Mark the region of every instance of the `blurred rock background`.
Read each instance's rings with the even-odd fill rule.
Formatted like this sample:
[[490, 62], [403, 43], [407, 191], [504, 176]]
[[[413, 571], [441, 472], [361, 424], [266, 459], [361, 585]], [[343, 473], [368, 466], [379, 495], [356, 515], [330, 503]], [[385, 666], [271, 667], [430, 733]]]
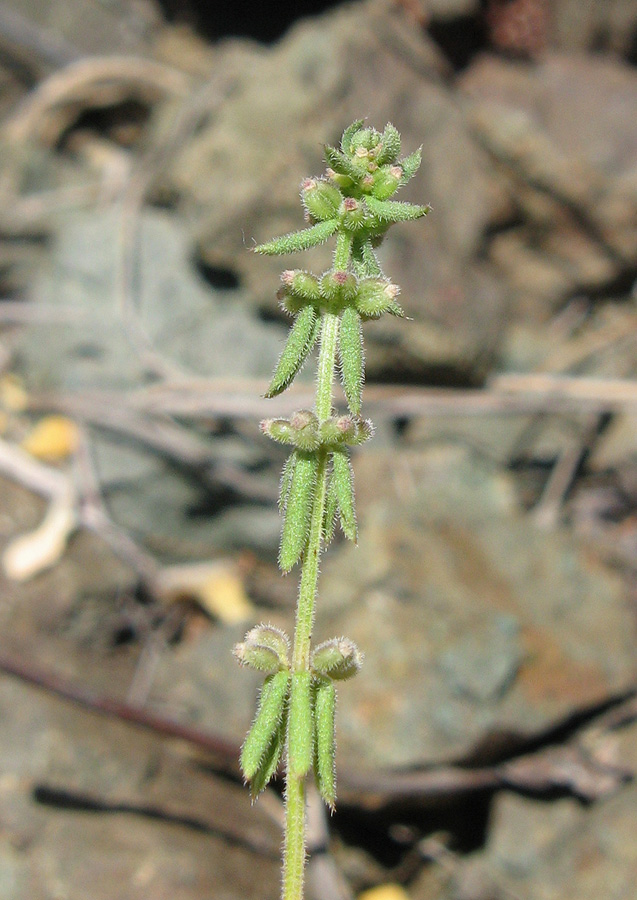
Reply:
[[[256, 681], [232, 666], [231, 645], [262, 618], [290, 628], [296, 579], [278, 575], [276, 494], [284, 455], [259, 434], [258, 419], [310, 402], [312, 377], [275, 402], [260, 399], [287, 329], [275, 298], [280, 270], [298, 261], [257, 258], [248, 252], [253, 243], [301, 226], [298, 186], [304, 176], [322, 172], [322, 147], [361, 115], [378, 128], [393, 120], [408, 152], [423, 144], [423, 165], [405, 197], [434, 206], [426, 222], [393, 229], [381, 251], [410, 319], [367, 325], [367, 411], [378, 426], [374, 442], [355, 458], [360, 530], [359, 547], [337, 543], [324, 560], [316, 636], [349, 635], [366, 651], [364, 670], [340, 692], [340, 811], [328, 823], [317, 813], [308, 894], [317, 900], [545, 900], [632, 899], [635, 880], [637, 477], [637, 5], [635, 0], [386, 0], [249, 7], [168, 0], [5, 0], [0, 7], [0, 624], [0, 893], [6, 900], [277, 897], [280, 804], [274, 789], [251, 810], [236, 770], [236, 753], [252, 713]], [[330, 251], [320, 249], [298, 264], [327, 268]]]

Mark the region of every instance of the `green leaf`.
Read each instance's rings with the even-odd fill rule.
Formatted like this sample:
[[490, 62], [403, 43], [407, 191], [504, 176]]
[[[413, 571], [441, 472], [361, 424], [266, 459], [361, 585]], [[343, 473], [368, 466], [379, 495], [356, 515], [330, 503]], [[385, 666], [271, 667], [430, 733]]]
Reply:
[[377, 163], [381, 165], [395, 162], [400, 152], [401, 146], [401, 137], [398, 131], [393, 124], [388, 123], [385, 128], [382, 135], [382, 148], [380, 153], [377, 158]]
[[418, 148], [417, 150], [400, 161], [399, 164], [403, 170], [403, 174], [401, 178], [401, 185], [406, 184], [416, 173], [420, 167], [422, 154], [421, 155], [422, 148]]
[[350, 462], [345, 451], [334, 451], [332, 455], [333, 467], [332, 477], [334, 482], [337, 496], [338, 509], [341, 527], [345, 536], [353, 542], [357, 541], [357, 532], [353, 486], [353, 475]]
[[287, 709], [284, 709], [283, 715], [280, 723], [274, 734], [258, 768], [250, 782], [250, 789], [251, 799], [254, 801], [265, 788], [276, 773], [282, 756], [285, 745], [287, 722]]
[[297, 451], [295, 464], [288, 493], [279, 554], [279, 566], [285, 573], [297, 563], [305, 548], [309, 531], [317, 474], [318, 460], [315, 454]]
[[351, 412], [356, 415], [360, 412], [364, 371], [364, 361], [361, 322], [359, 312], [353, 307], [346, 307], [341, 316], [339, 332], [339, 341], [340, 363], [343, 388]]
[[355, 241], [352, 253], [352, 262], [355, 273], [358, 277], [382, 276], [382, 272], [380, 264], [369, 239], [361, 241]]
[[294, 778], [303, 778], [310, 770], [312, 766], [313, 750], [313, 726], [311, 690], [312, 684], [312, 676], [309, 670], [293, 672], [292, 676], [289, 711], [288, 734], [288, 775]]
[[281, 722], [284, 714], [289, 686], [290, 674], [286, 669], [266, 677], [260, 696], [257, 714], [245, 740], [241, 751], [240, 762], [242, 771], [246, 780], [250, 781], [255, 776], [267, 754], [271, 741]]
[[353, 159], [327, 144], [324, 149], [325, 160], [334, 171], [351, 179], [352, 182], [357, 183], [364, 173], [362, 169], [354, 163]]
[[339, 223], [338, 218], [320, 222], [304, 230], [290, 233], [255, 247], [253, 252], [269, 255], [279, 255], [302, 251], [323, 243], [337, 230]]
[[382, 223], [394, 223], [415, 220], [425, 215], [430, 211], [431, 207], [427, 206], [421, 206], [400, 201], [384, 200], [379, 200], [372, 196], [367, 196], [365, 201], [370, 212]]
[[287, 508], [288, 499], [297, 458], [296, 452], [292, 452], [286, 461], [283, 468], [281, 477], [279, 499], [279, 513], [284, 514]]
[[268, 390], [265, 395], [266, 398], [271, 398], [282, 392], [291, 382], [302, 366], [309, 352], [317, 339], [319, 319], [316, 309], [309, 304], [300, 311], [289, 334], [285, 347], [279, 359]]
[[352, 148], [351, 143], [354, 135], [363, 128], [364, 122], [363, 118], [354, 122], [344, 130], [340, 144], [342, 152], [345, 154], [352, 153]]
[[333, 810], [335, 805], [336, 793], [335, 750], [335, 721], [336, 691], [334, 685], [330, 680], [315, 680], [314, 693], [314, 717], [315, 751], [314, 769], [316, 783], [320, 794], [325, 803]]
[[338, 508], [338, 502], [334, 480], [330, 477], [327, 490], [324, 514], [322, 534], [323, 541], [325, 546], [329, 545], [333, 539]]

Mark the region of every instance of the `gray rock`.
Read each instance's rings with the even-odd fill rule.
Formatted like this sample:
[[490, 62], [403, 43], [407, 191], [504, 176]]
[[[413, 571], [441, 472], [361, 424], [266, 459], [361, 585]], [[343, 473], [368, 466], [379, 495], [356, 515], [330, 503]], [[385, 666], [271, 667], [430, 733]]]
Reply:
[[252, 808], [246, 791], [188, 762], [186, 757], [161, 745], [156, 736], [103, 717], [98, 717], [6, 678], [0, 684], [3, 739], [0, 749], [0, 798], [2, 802], [0, 841], [0, 886], [5, 900], [44, 900], [53, 894], [75, 900], [85, 897], [88, 883], [94, 900], [113, 900], [140, 890], [147, 896], [171, 896], [191, 900], [206, 895], [231, 900], [260, 893], [275, 896], [279, 880], [277, 853], [280, 831], [259, 808]]
[[[77, 213], [61, 218], [49, 265], [37, 274], [30, 288], [30, 299], [43, 306], [43, 321], [13, 334], [17, 366], [30, 390], [49, 392], [123, 391], [147, 384], [152, 376], [131, 329], [126, 327], [119, 304], [116, 250], [121, 223], [116, 210], [98, 217], [91, 213]], [[239, 378], [268, 378], [280, 350], [286, 330], [280, 325], [259, 321], [241, 289], [213, 290], [198, 276], [191, 258], [187, 232], [174, 216], [150, 210], [143, 215], [131, 302], [138, 310], [138, 321], [157, 360], [179, 371], [200, 376]], [[211, 532], [210, 517], [192, 513], [208, 502], [206, 491], [197, 481], [134, 439], [105, 435], [96, 430], [93, 434], [96, 465], [107, 503], [116, 521], [163, 554], [208, 557], [211, 539], [224, 549], [249, 546], [262, 549], [276, 545], [279, 524], [275, 510], [253, 511], [247, 507], [231, 510], [231, 519], [219, 518]], [[211, 467], [215, 460], [215, 442], [193, 434], [193, 446], [199, 447], [203, 460], [208, 447]], [[260, 455], [253, 449], [251, 463]], [[220, 455], [228, 460], [226, 447]]]
[[[232, 43], [222, 50], [217, 65], [234, 73], [238, 83], [231, 101], [189, 143], [168, 173], [194, 223], [199, 252], [206, 262], [234, 268], [260, 308], [274, 312], [281, 261], [260, 259], [244, 252], [244, 233], [249, 244], [304, 226], [296, 188], [305, 175], [322, 173], [321, 144], [337, 142], [344, 126], [364, 112], [377, 128], [392, 119], [401, 132], [406, 153], [423, 143], [423, 169], [404, 193], [404, 198], [432, 203], [437, 213], [423, 223], [393, 229], [382, 249], [383, 266], [401, 284], [406, 311], [416, 320], [413, 329], [400, 329], [384, 322], [369, 330], [369, 376], [391, 371], [413, 378], [433, 369], [470, 371], [479, 359], [486, 363], [497, 342], [505, 294], [492, 274], [473, 260], [497, 203], [498, 189], [488, 158], [472, 136], [461, 110], [440, 78], [437, 51], [424, 34], [416, 35], [392, 4], [382, 1], [340, 8], [320, 18], [299, 23], [269, 52], [245, 43]], [[329, 249], [285, 259], [285, 266], [301, 265], [319, 272], [329, 266]]]
[[[358, 547], [343, 546], [325, 557], [317, 624], [317, 640], [341, 633], [355, 640], [367, 655], [361, 675], [340, 690], [339, 748], [344, 765], [367, 767], [422, 764], [466, 758], [509, 735], [519, 739], [538, 735], [573, 712], [627, 688], [633, 678], [635, 657], [628, 635], [630, 616], [618, 577], [591, 560], [566, 531], [549, 534], [538, 531], [517, 509], [511, 479], [475, 453], [435, 443], [420, 455], [393, 453], [379, 459], [369, 452], [356, 461], [361, 531]], [[402, 497], [394, 486], [409, 485]]]
[[[575, 896], [583, 900], [596, 900], [601, 896], [629, 900], [634, 894], [634, 876], [637, 859], [634, 837], [634, 814], [637, 791], [634, 785], [629, 785], [588, 809], [569, 799], [546, 802], [504, 794], [496, 799], [492, 820], [491, 833], [486, 847], [485, 862], [504, 896], [511, 892], [532, 900], [559, 900], [566, 896]], [[637, 730], [633, 724], [615, 735], [606, 737], [616, 764], [634, 766], [637, 759]]]
[[472, 100], [468, 112], [482, 141], [499, 163], [504, 164], [511, 180], [511, 197], [523, 221], [499, 233], [490, 241], [489, 257], [502, 271], [514, 294], [522, 296], [526, 314], [536, 315], [576, 293], [603, 290], [632, 271], [635, 263], [637, 194], [634, 189], [635, 134], [630, 125], [636, 114], [635, 104], [637, 77], [630, 67], [612, 59], [557, 56], [547, 56], [539, 65], [522, 68], [512, 63], [484, 56], [462, 75], [462, 88]]

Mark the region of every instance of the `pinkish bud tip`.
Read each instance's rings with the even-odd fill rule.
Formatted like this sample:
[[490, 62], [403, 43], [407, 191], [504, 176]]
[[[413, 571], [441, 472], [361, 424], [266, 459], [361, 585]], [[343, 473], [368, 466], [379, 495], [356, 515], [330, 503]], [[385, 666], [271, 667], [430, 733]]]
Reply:
[[301, 186], [301, 190], [304, 192], [315, 189], [317, 186], [317, 181], [312, 178], [307, 178], [302, 181]]
[[333, 279], [337, 284], [342, 285], [346, 283], [349, 274], [345, 271], [334, 271], [333, 274]]
[[403, 168], [397, 165], [395, 165], [390, 167], [389, 172], [394, 178], [399, 179], [403, 176]]
[[358, 209], [359, 205], [355, 199], [350, 197], [346, 197], [343, 202], [344, 208], [347, 212], [352, 212]]

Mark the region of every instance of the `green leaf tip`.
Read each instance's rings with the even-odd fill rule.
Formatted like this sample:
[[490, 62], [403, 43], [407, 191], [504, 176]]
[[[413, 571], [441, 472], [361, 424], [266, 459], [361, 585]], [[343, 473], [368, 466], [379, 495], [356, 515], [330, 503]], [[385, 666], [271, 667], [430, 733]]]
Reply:
[[366, 198], [366, 204], [371, 213], [382, 223], [388, 223], [392, 224], [402, 222], [414, 220], [422, 217], [430, 213], [431, 207], [427, 205], [417, 205], [401, 201], [380, 200], [372, 196]]
[[317, 477], [318, 459], [316, 454], [294, 451], [295, 459], [287, 493], [279, 555], [279, 565], [283, 572], [288, 572], [299, 560], [305, 548], [309, 531]]
[[355, 134], [363, 128], [364, 123], [364, 119], [354, 120], [354, 122], [344, 130], [340, 143], [341, 149], [344, 154], [348, 154], [352, 152], [352, 140]]
[[267, 760], [272, 741], [276, 739], [276, 735], [285, 713], [290, 680], [290, 673], [286, 670], [282, 670], [267, 677], [263, 685], [256, 716], [243, 745], [240, 758], [240, 763], [243, 774], [246, 781], [252, 781]]
[[315, 751], [314, 770], [317, 787], [324, 802], [333, 811], [335, 806], [336, 796], [335, 745], [335, 723], [336, 691], [332, 680], [317, 679], [314, 688], [314, 733]]
[[337, 449], [332, 455], [332, 472], [331, 476], [336, 494], [339, 519], [342, 531], [347, 538], [353, 542], [357, 541], [357, 529], [354, 500], [353, 475], [351, 464], [346, 452]]
[[290, 383], [302, 367], [318, 336], [318, 315], [316, 309], [309, 305], [303, 308], [297, 316], [289, 335], [284, 349], [279, 359], [268, 390], [265, 395], [266, 398], [271, 398], [282, 392]]
[[339, 222], [338, 218], [320, 222], [304, 230], [289, 233], [273, 240], [254, 247], [253, 252], [268, 255], [280, 255], [303, 251], [323, 243], [338, 230]]
[[354, 415], [358, 415], [361, 407], [362, 393], [364, 374], [364, 362], [361, 321], [358, 311], [353, 307], [348, 307], [343, 312], [339, 332], [339, 352], [342, 384], [349, 408]]

